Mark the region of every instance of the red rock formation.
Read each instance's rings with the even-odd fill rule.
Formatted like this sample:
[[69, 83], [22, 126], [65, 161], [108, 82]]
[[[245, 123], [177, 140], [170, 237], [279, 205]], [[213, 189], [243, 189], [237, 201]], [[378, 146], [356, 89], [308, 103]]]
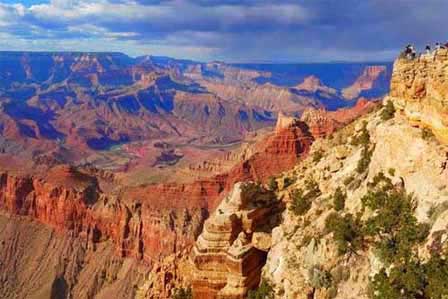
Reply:
[[330, 94], [335, 94], [337, 93], [336, 89], [334, 89], [324, 85], [319, 78], [313, 75], [306, 77], [302, 83], [298, 84], [295, 88], [299, 90], [303, 90], [314, 93], [318, 91]]
[[[122, 190], [118, 195], [105, 194], [100, 188], [96, 177], [72, 167], [64, 166], [55, 167], [45, 175], [33, 176], [16, 176], [5, 172], [0, 175], [0, 208], [13, 214], [27, 215], [60, 231], [68, 231], [75, 236], [79, 236], [91, 241], [92, 245], [101, 240], [113, 240], [116, 252], [121, 256], [141, 259], [149, 263], [154, 263], [164, 256], [179, 252], [184, 248], [191, 248], [205, 218], [219, 203], [223, 195], [238, 181], [255, 180], [264, 181], [270, 176], [292, 167], [300, 158], [308, 152], [313, 139], [304, 123], [296, 120], [286, 125], [279, 126], [275, 132], [265, 138], [257, 148], [256, 153], [241, 163], [232, 168], [229, 172], [189, 184], [165, 184], [153, 185], [143, 188], [130, 188]], [[169, 296], [169, 291], [162, 296]]]
[[362, 73], [351, 86], [345, 88], [342, 92], [345, 98], [350, 99], [354, 99], [358, 97], [362, 91], [372, 89], [375, 83], [382, 74], [386, 73], [387, 69], [386, 66], [380, 65], [376, 65], [372, 66], [367, 66]]
[[378, 103], [377, 103], [361, 98], [354, 107], [350, 108], [340, 109], [336, 111], [327, 111], [323, 109], [307, 109], [302, 115], [301, 120], [307, 123], [313, 136], [316, 138], [324, 137], [329, 135], [339, 128], [349, 123], [362, 115], [367, 113], [373, 109]]
[[249, 290], [257, 286], [260, 279], [261, 269], [266, 259], [266, 252], [256, 248], [252, 241], [252, 234], [260, 227], [269, 223], [270, 216], [275, 215], [274, 211], [276, 202], [275, 195], [260, 189], [255, 192], [247, 190], [256, 189], [252, 183], [243, 185], [238, 183], [232, 191], [221, 203], [215, 212], [205, 223], [204, 228], [195, 245], [193, 252], [194, 273], [193, 284], [192, 282], [194, 299], [243, 299]]

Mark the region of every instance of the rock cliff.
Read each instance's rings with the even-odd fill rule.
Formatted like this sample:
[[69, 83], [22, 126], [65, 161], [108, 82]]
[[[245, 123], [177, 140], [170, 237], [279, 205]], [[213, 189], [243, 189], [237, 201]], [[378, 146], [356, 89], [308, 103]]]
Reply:
[[[268, 291], [275, 298], [290, 299], [329, 298], [346, 299], [373, 298], [400, 298], [400, 294], [406, 294], [405, 298], [433, 298], [427, 290], [438, 288], [442, 294], [447, 294], [448, 288], [433, 279], [431, 273], [413, 275], [422, 282], [423, 286], [405, 287], [394, 278], [406, 281], [410, 262], [402, 263], [402, 250], [412, 250], [411, 258], [418, 261], [417, 271], [426, 271], [427, 261], [433, 262], [439, 255], [444, 256], [446, 248], [448, 186], [447, 182], [446, 155], [448, 148], [434, 139], [423, 134], [423, 129], [415, 127], [399, 113], [393, 118], [387, 121], [381, 118], [381, 111], [377, 111], [335, 132], [332, 138], [319, 139], [312, 145], [310, 157], [300, 162], [292, 169], [277, 179], [280, 189], [276, 194], [288, 205], [282, 215], [283, 222], [272, 231], [272, 242], [263, 271], [262, 280], [269, 286]], [[395, 200], [404, 203], [409, 199], [402, 194], [411, 194], [411, 211], [396, 210], [393, 219], [408, 217], [413, 223], [410, 227], [425, 227], [419, 240], [414, 233], [408, 235], [404, 228], [394, 226], [392, 230], [379, 235], [372, 234], [368, 230], [387, 227], [390, 215], [379, 207], [373, 208], [368, 202], [386, 198], [382, 204], [388, 205], [388, 197], [374, 190], [379, 182]], [[410, 243], [386, 243], [401, 242], [398, 238], [406, 238]], [[386, 287], [392, 296], [388, 297], [385, 292]], [[257, 292], [267, 292], [265, 286]], [[284, 180], [290, 182], [282, 188]], [[445, 269], [442, 264], [436, 269]]]
[[180, 269], [202, 227], [205, 218], [214, 210], [224, 196], [236, 182], [252, 180], [265, 181], [271, 176], [290, 168], [300, 159], [306, 156], [313, 141], [305, 123], [295, 120], [293, 122], [283, 125], [263, 139], [252, 155], [226, 172], [212, 177], [187, 184], [161, 184], [144, 187], [125, 188], [115, 195], [102, 190], [99, 180], [92, 172], [69, 166], [56, 166], [46, 173], [38, 175], [24, 175], [7, 172], [0, 173], [0, 208], [12, 215], [28, 216], [51, 227], [61, 234], [69, 234], [75, 238], [87, 241], [90, 247], [94, 248], [99, 244], [109, 241], [110, 250], [122, 258], [133, 258], [149, 265], [153, 270], [149, 285], [140, 290], [143, 297], [154, 298], [166, 298], [171, 295], [171, 291], [181, 280], [189, 280]]
[[226, 198], [222, 201], [213, 214], [205, 223], [203, 231], [197, 241], [193, 250], [194, 276], [192, 285], [194, 299], [209, 299], [218, 298], [223, 299], [244, 298], [248, 291], [258, 285], [261, 273], [261, 269], [265, 262], [266, 256], [266, 248], [260, 248], [257, 243], [255, 235], [263, 228], [269, 227], [276, 216], [276, 211], [279, 207], [274, 193], [267, 191], [253, 183], [242, 184], [238, 183]]
[[448, 78], [448, 49], [440, 49], [429, 55], [423, 55], [415, 59], [400, 58], [395, 62], [393, 70], [390, 95], [388, 99], [392, 101], [398, 109], [402, 110], [407, 117], [414, 123], [429, 127], [437, 137], [445, 143], [448, 143], [448, 87], [446, 83]]

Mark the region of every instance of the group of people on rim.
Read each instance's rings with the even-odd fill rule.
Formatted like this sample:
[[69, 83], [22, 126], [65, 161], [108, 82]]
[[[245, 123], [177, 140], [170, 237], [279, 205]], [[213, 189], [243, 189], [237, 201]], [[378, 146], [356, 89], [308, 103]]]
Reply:
[[[409, 59], [413, 59], [417, 57], [417, 53], [414, 46], [412, 44], [408, 44], [405, 48], [405, 49], [403, 53], [405, 58]], [[438, 41], [435, 45], [434, 50], [447, 49], [448, 49], [448, 42], [444, 44], [438, 43]], [[430, 45], [427, 45], [425, 48], [425, 54], [429, 55], [432, 54], [432, 50]]]

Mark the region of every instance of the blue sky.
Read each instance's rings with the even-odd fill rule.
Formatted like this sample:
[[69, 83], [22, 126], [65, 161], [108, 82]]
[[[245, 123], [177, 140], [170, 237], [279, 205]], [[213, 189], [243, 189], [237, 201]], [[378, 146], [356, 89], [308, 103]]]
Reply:
[[0, 50], [83, 51], [118, 51], [134, 56], [149, 54], [204, 60], [216, 59], [241, 62], [251, 61], [300, 62], [331, 61], [376, 61], [392, 60], [403, 46], [411, 41], [421, 48], [427, 43], [448, 40], [446, 29], [448, 5], [447, 0], [311, 0], [153, 0], [58, 0], [44, 1], [38, 0], [22, 1], [0, 0]]

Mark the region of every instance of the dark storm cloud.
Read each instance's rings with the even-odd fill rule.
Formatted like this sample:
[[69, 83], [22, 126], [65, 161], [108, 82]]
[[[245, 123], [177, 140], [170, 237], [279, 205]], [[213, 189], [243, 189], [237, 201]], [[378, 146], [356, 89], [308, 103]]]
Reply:
[[47, 46], [68, 48], [77, 46], [105, 50], [111, 47], [136, 55], [145, 53], [160, 54], [167, 52], [173, 55], [198, 59], [257, 60], [299, 61], [358, 60], [390, 60], [405, 43], [414, 42], [420, 47], [427, 43], [448, 39], [445, 29], [448, 1], [438, 0], [417, 1], [413, 0], [372, 0], [368, 1], [348, 0], [281, 1], [277, 0], [134, 0], [58, 0], [37, 4], [29, 4], [25, 1], [13, 3], [0, 2], [0, 38], [9, 41], [8, 46], [33, 44], [34, 48]]

